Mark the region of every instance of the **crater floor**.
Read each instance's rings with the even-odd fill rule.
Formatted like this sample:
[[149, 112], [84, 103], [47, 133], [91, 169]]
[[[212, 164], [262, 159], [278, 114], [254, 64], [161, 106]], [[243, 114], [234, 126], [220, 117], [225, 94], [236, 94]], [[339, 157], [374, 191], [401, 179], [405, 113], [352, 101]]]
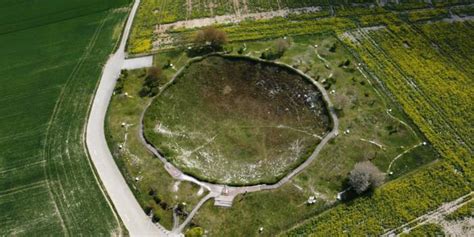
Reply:
[[293, 71], [275, 64], [256, 61], [250, 59], [219, 56], [210, 56], [193, 63], [178, 76], [175, 82], [163, 91], [153, 102], [146, 112], [144, 120], [146, 138], [172, 163], [186, 173], [192, 175], [201, 180], [232, 185], [248, 185], [260, 183], [272, 183], [276, 182], [308, 157], [324, 135], [330, 130], [330, 119], [320, 91], [309, 81]]

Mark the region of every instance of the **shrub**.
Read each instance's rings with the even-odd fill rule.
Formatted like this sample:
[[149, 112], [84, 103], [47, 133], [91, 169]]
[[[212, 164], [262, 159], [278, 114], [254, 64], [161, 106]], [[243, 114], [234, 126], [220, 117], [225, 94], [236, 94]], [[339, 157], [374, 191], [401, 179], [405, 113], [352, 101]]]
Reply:
[[118, 94], [122, 94], [123, 93], [124, 85], [124, 81], [128, 76], [128, 71], [126, 70], [122, 70], [120, 75], [118, 79], [117, 80], [115, 88], [114, 87], [114, 92]]
[[162, 81], [166, 79], [165, 75], [163, 73], [161, 68], [157, 67], [152, 67], [148, 69], [144, 82], [143, 86], [139, 93], [140, 97], [150, 96], [154, 96], [158, 94], [159, 90], [160, 81]]
[[199, 227], [194, 227], [186, 231], [185, 236], [186, 237], [200, 237], [204, 235], [204, 231], [203, 228]]
[[221, 50], [223, 45], [227, 43], [227, 37], [226, 33], [211, 26], [212, 27], [207, 27], [197, 32], [194, 41], [195, 44], [200, 47], [209, 48], [213, 50]]
[[337, 44], [335, 43], [333, 43], [331, 47], [329, 49], [330, 52], [335, 53], [337, 48]]
[[375, 166], [369, 161], [363, 161], [365, 162], [360, 162], [355, 165], [354, 169], [350, 172], [349, 177], [349, 184], [354, 191], [359, 194], [371, 189], [375, 188], [379, 186], [383, 183], [384, 179], [384, 174]]
[[287, 50], [290, 46], [289, 42], [287, 40], [283, 39], [277, 39], [275, 42], [275, 46], [274, 44], [275, 50], [277, 55], [283, 56], [283, 55]]
[[271, 49], [267, 51], [262, 53], [260, 58], [267, 60], [274, 60], [282, 57], [290, 45], [288, 41], [284, 39], [278, 39], [274, 42], [274, 46]]
[[155, 223], [159, 222], [161, 219], [161, 217], [154, 213], [152, 218], [152, 222]]
[[154, 200], [156, 204], [160, 204], [161, 203], [161, 199], [157, 196], [154, 196], [153, 199]]

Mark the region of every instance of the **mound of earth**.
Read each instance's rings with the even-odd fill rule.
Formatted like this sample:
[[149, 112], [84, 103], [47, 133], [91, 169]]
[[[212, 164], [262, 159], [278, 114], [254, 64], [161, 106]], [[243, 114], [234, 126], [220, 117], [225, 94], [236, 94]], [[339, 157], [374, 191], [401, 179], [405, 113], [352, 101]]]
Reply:
[[156, 98], [146, 112], [144, 120], [146, 138], [172, 163], [186, 173], [205, 181], [234, 185], [245, 185], [276, 182], [301, 163], [308, 158], [321, 139], [330, 129], [330, 119], [320, 91], [311, 82], [292, 70], [275, 64], [256, 61], [251, 59], [219, 56], [209, 56], [188, 66], [164, 92]]

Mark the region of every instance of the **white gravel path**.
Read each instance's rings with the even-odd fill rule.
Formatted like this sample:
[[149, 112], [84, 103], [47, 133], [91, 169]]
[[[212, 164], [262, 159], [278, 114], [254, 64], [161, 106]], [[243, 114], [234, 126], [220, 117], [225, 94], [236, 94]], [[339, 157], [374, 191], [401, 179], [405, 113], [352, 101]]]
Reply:
[[100, 178], [117, 212], [128, 231], [130, 236], [176, 236], [157, 224], [152, 223], [150, 219], [144, 212], [135, 198], [117, 166], [108, 147], [104, 133], [104, 121], [109, 103], [112, 95], [116, 80], [119, 76], [121, 70], [125, 60], [125, 47], [132, 23], [134, 17], [138, 7], [140, 0], [136, 0], [128, 18], [118, 50], [112, 54], [103, 69], [103, 73], [93, 102], [87, 126], [86, 143], [91, 159]]

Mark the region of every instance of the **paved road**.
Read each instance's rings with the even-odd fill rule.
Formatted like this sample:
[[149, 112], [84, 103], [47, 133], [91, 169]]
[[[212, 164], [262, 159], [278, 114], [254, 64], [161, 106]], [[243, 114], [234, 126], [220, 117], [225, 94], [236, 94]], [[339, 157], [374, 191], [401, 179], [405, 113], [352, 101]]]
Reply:
[[151, 55], [142, 57], [134, 58], [130, 58], [125, 60], [123, 64], [122, 69], [126, 69], [129, 70], [143, 68], [151, 67], [153, 64], [153, 56]]
[[137, 10], [140, 0], [135, 0], [134, 4], [126, 24], [118, 50], [111, 56], [104, 67], [102, 76], [92, 106], [90, 115], [87, 126], [86, 143], [92, 161], [105, 189], [129, 233], [132, 236], [172, 236], [169, 232], [162, 227], [151, 222], [150, 218], [146, 216], [126, 182], [118, 168], [111, 154], [106, 141], [104, 131], [104, 121], [108, 106], [112, 95], [116, 80], [119, 76], [123, 64], [125, 59], [125, 48], [127, 39], [129, 34], [133, 19]]

